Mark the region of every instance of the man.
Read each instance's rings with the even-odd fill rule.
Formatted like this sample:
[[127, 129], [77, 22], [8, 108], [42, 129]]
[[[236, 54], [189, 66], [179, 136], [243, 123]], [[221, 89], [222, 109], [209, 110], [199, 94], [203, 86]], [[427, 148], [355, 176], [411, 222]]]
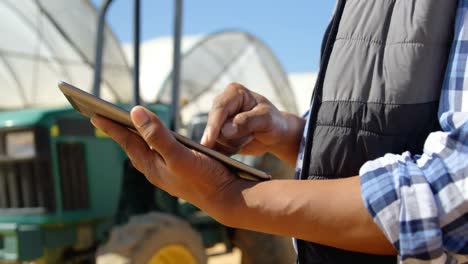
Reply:
[[[297, 237], [300, 263], [334, 263], [356, 261], [390, 262], [394, 259], [373, 255], [361, 255], [353, 252], [389, 255], [398, 254], [401, 261], [424, 260], [439, 262], [468, 261], [468, 169], [466, 161], [468, 157], [468, 88], [464, 81], [467, 58], [465, 29], [468, 0], [452, 1], [340, 1], [324, 41], [320, 73], [307, 120], [279, 111], [266, 99], [237, 84], [230, 85], [215, 101], [202, 143], [213, 148], [216, 140], [241, 148], [241, 153], [258, 154], [270, 152], [293, 165], [298, 157], [298, 179], [331, 179], [326, 181], [292, 180], [253, 182], [239, 179], [219, 163], [178, 144], [157, 117], [142, 107], [135, 107], [130, 115], [142, 138], [114, 123], [99, 117], [93, 118], [92, 122], [122, 146], [137, 169], [143, 172], [150, 182], [174, 195], [191, 202], [228, 226]], [[440, 129], [435, 115], [442, 82], [443, 86], [439, 111], [441, 131], [430, 133]], [[406, 150], [424, 154], [415, 157], [408, 152], [398, 155], [384, 153], [401, 153]], [[449, 58], [448, 53], [454, 34], [455, 39]], [[457, 9], [457, 22], [453, 19]]]

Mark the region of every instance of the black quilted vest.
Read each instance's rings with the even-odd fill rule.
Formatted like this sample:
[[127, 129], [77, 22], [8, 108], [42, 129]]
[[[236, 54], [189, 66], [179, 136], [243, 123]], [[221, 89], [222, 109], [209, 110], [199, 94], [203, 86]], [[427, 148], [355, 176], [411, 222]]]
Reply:
[[[424, 142], [429, 133], [440, 129], [437, 117], [438, 103], [453, 34], [454, 22], [457, 0], [339, 0], [332, 20], [327, 30], [322, 47], [322, 54], [319, 74], [312, 98], [309, 126], [306, 136], [303, 166], [300, 175], [301, 180], [326, 179], [343, 178], [358, 175], [360, 167], [367, 161], [381, 157], [387, 153], [400, 153], [407, 151], [421, 154]], [[371, 255], [345, 251], [304, 241], [298, 240], [298, 260], [300, 264], [311, 263], [396, 263], [396, 257]]]

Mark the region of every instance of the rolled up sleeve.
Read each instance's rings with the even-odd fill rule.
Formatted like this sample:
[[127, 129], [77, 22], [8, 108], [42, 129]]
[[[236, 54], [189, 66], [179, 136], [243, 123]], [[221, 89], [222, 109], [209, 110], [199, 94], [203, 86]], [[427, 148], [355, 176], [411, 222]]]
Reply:
[[413, 155], [407, 151], [400, 155], [388, 154], [381, 158], [366, 163], [360, 170], [362, 198], [370, 214], [386, 236], [399, 253], [401, 260], [406, 262], [412, 259], [433, 262], [464, 262], [468, 260], [468, 122], [451, 132], [436, 132], [431, 134], [426, 141], [423, 155]]

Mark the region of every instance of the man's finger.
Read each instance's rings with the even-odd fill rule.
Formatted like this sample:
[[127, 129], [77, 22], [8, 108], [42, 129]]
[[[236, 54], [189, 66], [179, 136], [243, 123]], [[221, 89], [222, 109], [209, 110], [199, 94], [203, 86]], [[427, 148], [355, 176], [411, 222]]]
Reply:
[[153, 167], [153, 164], [149, 164], [148, 162], [156, 162], [153, 158], [157, 153], [151, 151], [145, 141], [138, 135], [132, 132], [126, 128], [112, 121], [100, 116], [94, 116], [91, 120], [94, 126], [100, 129], [114, 140], [125, 151], [132, 162], [137, 169], [143, 172], [149, 170]]
[[222, 128], [216, 143], [213, 147], [216, 150], [228, 155], [232, 155], [240, 150], [254, 139], [254, 135], [270, 131], [272, 127], [271, 120], [271, 116], [266, 107], [258, 106], [253, 109], [253, 110], [241, 113], [237, 115], [232, 119], [226, 121]]
[[161, 155], [166, 164], [170, 166], [175, 161], [183, 161], [190, 157], [190, 151], [177, 142], [168, 129], [164, 125], [158, 117], [148, 110], [141, 106], [135, 106], [131, 112], [131, 117], [134, 124], [140, 134], [150, 147]]
[[243, 111], [249, 111], [256, 105], [256, 101], [251, 92], [241, 85], [235, 83], [228, 86], [228, 88], [219, 96], [214, 100], [212, 108], [209, 113], [207, 125], [201, 141], [202, 144], [209, 147], [213, 147], [224, 123], [232, 116]]
[[272, 118], [267, 107], [257, 107], [249, 111], [240, 113], [233, 118], [232, 121], [225, 123], [222, 129], [222, 134], [223, 138], [230, 139], [235, 139], [242, 138], [246, 136], [251, 135], [255, 133], [264, 132], [271, 130], [272, 126]]

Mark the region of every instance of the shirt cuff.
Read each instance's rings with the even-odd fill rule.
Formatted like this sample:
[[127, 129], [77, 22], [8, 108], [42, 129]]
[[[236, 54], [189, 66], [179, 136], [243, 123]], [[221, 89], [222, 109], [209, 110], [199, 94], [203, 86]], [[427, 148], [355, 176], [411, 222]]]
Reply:
[[398, 177], [395, 177], [392, 172], [394, 172], [400, 162], [409, 156], [409, 152], [402, 155], [387, 154], [383, 157], [366, 163], [361, 167], [360, 171], [361, 193], [363, 201], [371, 216], [387, 238], [390, 241], [397, 251], [399, 251], [399, 241], [400, 225], [399, 221], [400, 207], [400, 199], [398, 189]]

